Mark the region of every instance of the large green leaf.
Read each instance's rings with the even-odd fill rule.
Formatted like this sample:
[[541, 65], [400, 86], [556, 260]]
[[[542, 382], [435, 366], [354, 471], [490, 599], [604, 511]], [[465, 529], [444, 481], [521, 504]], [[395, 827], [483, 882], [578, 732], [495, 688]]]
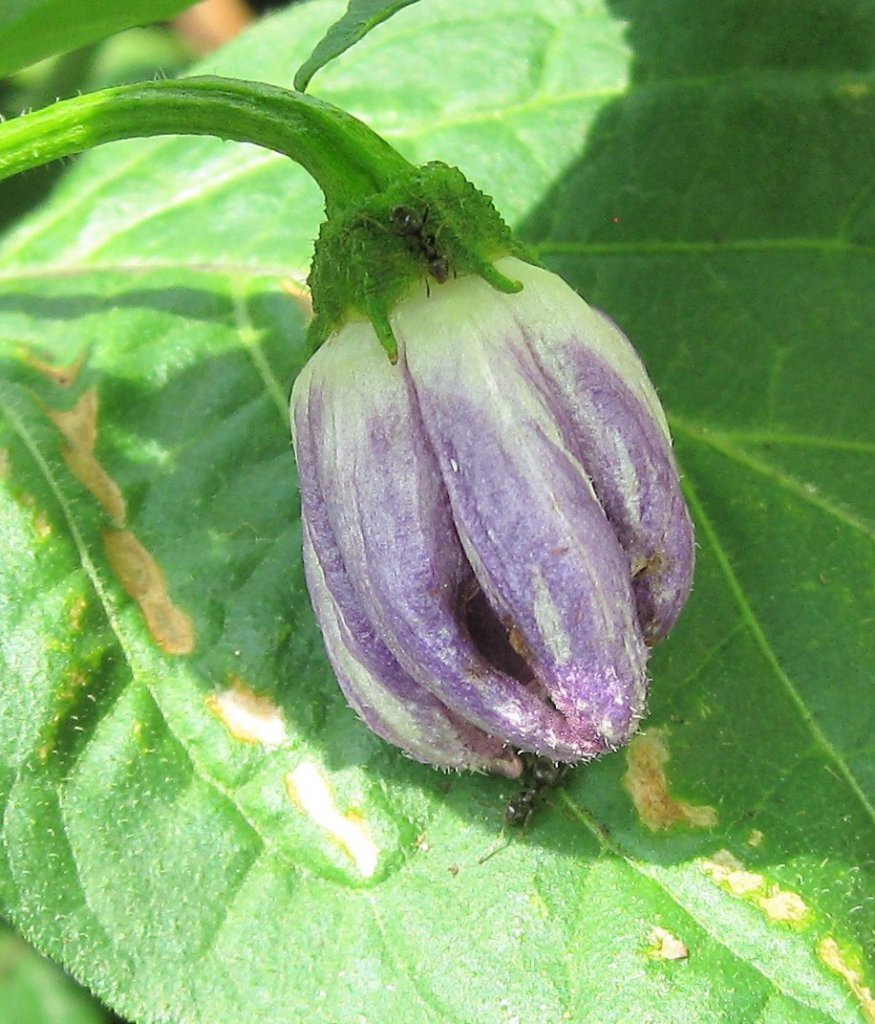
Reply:
[[[365, 117], [412, 158], [456, 161], [554, 266], [634, 336], [670, 411], [700, 543], [696, 590], [675, 634], [655, 652], [648, 731], [627, 750], [577, 772], [524, 833], [500, 839], [502, 808], [513, 787], [495, 778], [443, 776], [393, 752], [359, 725], [335, 689], [304, 593], [284, 398], [304, 355], [303, 317], [291, 283], [303, 278], [319, 216], [319, 194], [300, 171], [267, 152], [200, 139], [119, 144], [80, 162], [47, 206], [0, 245], [3, 447], [0, 523], [0, 779], [5, 807], [0, 883], [3, 907], [25, 934], [128, 1016], [144, 1021], [484, 1022], [849, 1022], [873, 1021], [873, 766], [875, 406], [875, 208], [870, 174], [875, 109], [865, 4], [773, 4], [766, 19], [757, 4], [626, 3], [620, 12], [590, 2], [501, 0], [475, 16], [436, 0], [394, 19], [321, 74], [319, 93]], [[284, 82], [341, 8], [318, 2], [264, 23], [204, 69]], [[254, 708], [261, 743], [241, 740], [240, 702], [251, 690], [270, 700]]]
[[7, 0], [0, 9], [0, 76], [6, 75], [37, 60], [93, 42], [124, 29], [166, 19], [192, 5], [193, 0], [113, 0], [109, 3], [92, 0]]

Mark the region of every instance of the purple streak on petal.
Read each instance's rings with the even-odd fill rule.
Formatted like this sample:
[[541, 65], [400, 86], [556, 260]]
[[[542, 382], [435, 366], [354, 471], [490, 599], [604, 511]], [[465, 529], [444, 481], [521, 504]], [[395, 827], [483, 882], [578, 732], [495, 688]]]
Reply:
[[587, 744], [604, 752], [628, 740], [643, 712], [646, 692], [646, 655], [632, 592], [628, 561], [580, 463], [567, 448], [559, 427], [537, 386], [541, 376], [507, 307], [507, 300], [475, 278], [455, 281], [452, 299], [398, 312], [395, 323], [402, 363], [406, 359], [427, 434], [438, 459], [461, 542], [489, 602], [508, 626], [554, 706]]
[[523, 771], [520, 759], [504, 744], [461, 719], [407, 674], [375, 634], [354, 603], [347, 603], [348, 615], [344, 614], [332, 591], [332, 585], [348, 599], [351, 595], [342, 570], [325, 571], [315, 551], [310, 533], [305, 522], [304, 541], [304, 562], [308, 586], [327, 651], [339, 684], [350, 705], [373, 732], [402, 749], [417, 760], [444, 768], [487, 770], [515, 778]]
[[568, 443], [586, 469], [599, 500], [628, 556], [641, 625], [648, 643], [655, 643], [672, 628], [690, 592], [694, 563], [694, 543], [692, 526], [683, 496], [664, 417], [658, 398], [634, 349], [616, 325], [600, 312], [591, 308], [554, 274], [513, 262], [504, 272], [523, 278], [527, 287], [510, 307], [544, 380], [534, 385], [546, 390]]
[[348, 324], [341, 336], [324, 344], [308, 365], [307, 421], [298, 421], [296, 444], [311, 459], [316, 486], [302, 481], [302, 494], [306, 513], [308, 490], [321, 494], [319, 502], [337, 544], [357, 606], [364, 610], [376, 633], [405, 671], [446, 705], [481, 730], [509, 744], [567, 761], [602, 753], [605, 745], [593, 730], [568, 721], [542, 697], [542, 690], [501, 671], [486, 658], [466, 629], [460, 602], [471, 573], [457, 536], [441, 477], [408, 390], [402, 362], [392, 367], [369, 327]]
[[331, 664], [348, 702], [372, 731], [418, 760], [441, 767], [488, 770], [514, 778], [523, 770], [518, 756], [502, 742], [463, 720], [406, 673], [376, 633], [356, 598], [324, 508], [324, 501], [312, 456], [308, 379], [296, 385], [293, 412], [296, 454], [301, 482], [304, 566], [310, 595]]

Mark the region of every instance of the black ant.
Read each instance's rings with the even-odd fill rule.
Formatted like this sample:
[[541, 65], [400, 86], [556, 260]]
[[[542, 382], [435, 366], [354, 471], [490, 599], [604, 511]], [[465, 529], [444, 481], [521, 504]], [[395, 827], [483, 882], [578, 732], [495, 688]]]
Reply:
[[[505, 807], [502, 826], [509, 829], [526, 828], [532, 816], [542, 803], [547, 792], [562, 783], [570, 771], [572, 766], [568, 764], [559, 764], [545, 757], [529, 754], [521, 754], [524, 767], [522, 778], [524, 785], [510, 798]], [[483, 863], [501, 849], [505, 848], [509, 843], [509, 839], [486, 852], [477, 862]]]
[[424, 260], [432, 277], [440, 284], [448, 280], [450, 272], [449, 260], [439, 249], [435, 233], [427, 228], [429, 208], [425, 207], [422, 212], [405, 205], [398, 205], [391, 212], [391, 222], [400, 237], [404, 239], [411, 254]]
[[545, 757], [527, 755], [522, 756], [525, 765], [524, 778], [526, 785], [510, 798], [505, 808], [504, 817], [504, 824], [509, 827], [526, 827], [532, 815], [541, 803], [546, 792], [560, 784], [566, 778], [571, 766], [567, 764], [558, 764]]

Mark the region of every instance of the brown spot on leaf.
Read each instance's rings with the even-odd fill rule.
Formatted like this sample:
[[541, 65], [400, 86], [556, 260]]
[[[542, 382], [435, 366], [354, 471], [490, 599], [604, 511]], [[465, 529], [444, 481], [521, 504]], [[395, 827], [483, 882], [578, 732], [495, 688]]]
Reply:
[[49, 416], [61, 432], [71, 447], [89, 453], [93, 453], [97, 437], [97, 420], [99, 405], [96, 389], [92, 387], [85, 391], [70, 410], [49, 410]]
[[44, 510], [40, 508], [34, 495], [25, 491], [19, 491], [14, 494], [22, 508], [33, 514], [31, 523], [34, 536], [38, 541], [45, 541], [52, 535], [53, 531], [51, 520]]
[[103, 467], [94, 454], [97, 437], [98, 398], [96, 389], [91, 388], [84, 392], [71, 410], [47, 410], [48, 415], [58, 428], [68, 443], [63, 456], [70, 471], [93, 495], [117, 526], [123, 526], [126, 519], [126, 503], [119, 487]]
[[532, 658], [522, 633], [516, 625], [511, 625], [508, 631], [507, 636], [508, 642], [512, 650], [520, 657], [529, 662]]
[[24, 354], [25, 361], [45, 376], [50, 381], [61, 388], [69, 388], [75, 384], [86, 361], [88, 353], [84, 352], [72, 363], [66, 366], [57, 366], [39, 359], [32, 353], [27, 350]]
[[849, 963], [833, 937], [826, 937], [819, 943], [817, 953], [828, 968], [839, 974], [846, 983], [861, 1006], [863, 1014], [866, 1020], [875, 1024], [875, 999], [869, 987], [864, 985], [862, 973]]
[[642, 822], [653, 831], [663, 830], [678, 825], [702, 828], [713, 828], [717, 822], [717, 813], [713, 807], [705, 805], [693, 805], [677, 799], [669, 791], [665, 768], [670, 756], [665, 737], [665, 730], [651, 729], [634, 738], [628, 747], [626, 755], [628, 767], [623, 779], [624, 785], [631, 797]]
[[111, 566], [125, 591], [139, 604], [149, 629], [157, 644], [167, 653], [179, 655], [191, 653], [195, 645], [194, 627], [191, 618], [170, 600], [163, 573], [152, 555], [129, 530], [106, 529], [103, 534], [104, 546]]
[[236, 739], [249, 743], [258, 743], [268, 749], [276, 749], [286, 742], [288, 735], [282, 712], [268, 697], [259, 694], [248, 687], [237, 677], [232, 677], [232, 685], [222, 692], [210, 695], [205, 699], [209, 710], [218, 717]]

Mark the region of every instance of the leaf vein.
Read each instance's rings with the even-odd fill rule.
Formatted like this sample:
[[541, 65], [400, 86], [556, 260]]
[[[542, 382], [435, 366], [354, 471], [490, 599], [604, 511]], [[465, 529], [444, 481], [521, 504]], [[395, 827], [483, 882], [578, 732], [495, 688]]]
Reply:
[[281, 422], [285, 430], [289, 429], [288, 409], [286, 393], [266, 357], [259, 332], [255, 328], [250, 317], [247, 299], [235, 279], [232, 289], [232, 298], [236, 330], [242, 346], [249, 356], [273, 403], [278, 410]]
[[769, 640], [756, 617], [713, 524], [698, 496], [690, 478], [686, 474], [684, 481], [686, 496], [700, 529], [707, 540], [743, 620], [777, 680], [779, 681], [818, 745], [835, 765], [839, 775], [858, 799], [867, 816], [875, 823], [875, 809], [867, 798], [860, 785], [822, 729], [810, 713], [793, 682], [782, 668]]
[[371, 912], [384, 950], [389, 958], [404, 974], [412, 991], [413, 991], [431, 1020], [439, 1024], [447, 1024], [451, 1021], [456, 1021], [460, 1024], [466, 1023], [438, 999], [433, 991], [424, 994], [421, 986], [417, 979], [419, 971], [401, 958], [395, 946], [388, 940], [382, 920], [374, 900], [369, 894], [365, 894], [365, 901]]
[[598, 256], [685, 255], [697, 257], [730, 253], [758, 253], [771, 254], [789, 252], [814, 252], [839, 255], [849, 254], [875, 256], [875, 245], [854, 242], [838, 237], [797, 237], [793, 238], [744, 238], [733, 240], [711, 241], [703, 240], [659, 239], [624, 242], [574, 242], [546, 241], [532, 243], [531, 247], [537, 256], [562, 255]]
[[728, 442], [725, 435], [705, 429], [697, 428], [681, 419], [671, 416], [672, 427], [709, 446], [737, 464], [773, 481], [790, 493], [875, 542], [875, 525], [843, 508], [794, 476]]

